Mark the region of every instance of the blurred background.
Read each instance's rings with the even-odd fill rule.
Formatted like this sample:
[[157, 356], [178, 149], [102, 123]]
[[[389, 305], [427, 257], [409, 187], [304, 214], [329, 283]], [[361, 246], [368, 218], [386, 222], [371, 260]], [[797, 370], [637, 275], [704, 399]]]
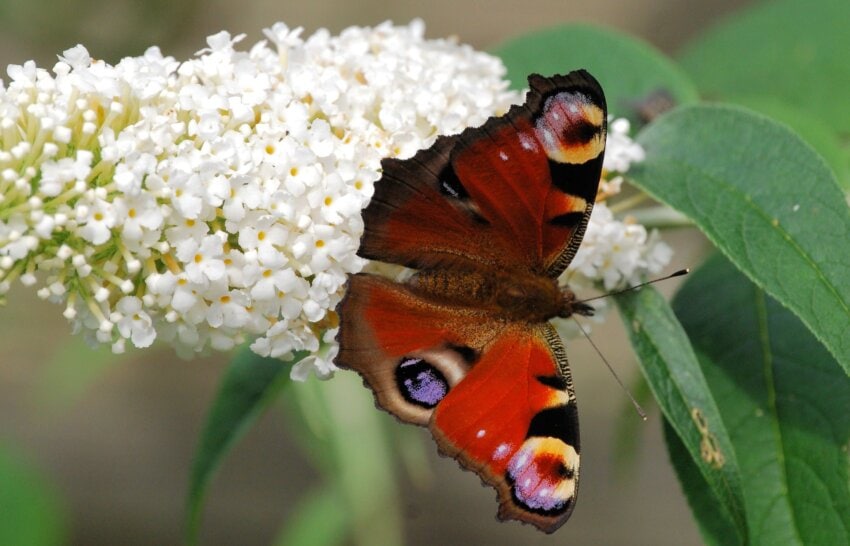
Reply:
[[[45, 509], [28, 512], [0, 504], [0, 520], [39, 521], [35, 544], [112, 545], [178, 544], [182, 541], [186, 491], [192, 458], [204, 419], [228, 359], [224, 355], [182, 362], [165, 346], [114, 358], [106, 351], [93, 351], [72, 335], [59, 307], [41, 301], [17, 284], [0, 314], [0, 488], [19, 488]], [[248, 34], [244, 48], [262, 38], [261, 30], [277, 21], [305, 28], [305, 36], [324, 26], [335, 34], [349, 25], [373, 25], [388, 19], [402, 24], [417, 16], [425, 20], [428, 38], [453, 36], [482, 50], [512, 37], [560, 22], [587, 21], [628, 32], [671, 54], [715, 21], [747, 3], [741, 0], [683, 2], [676, 0], [522, 0], [434, 0], [430, 2], [363, 0], [356, 2], [329, 0], [289, 3], [266, 0], [216, 1], [188, 0], [4, 0], [0, 5], [0, 65], [32, 60], [49, 69], [63, 50], [82, 42], [94, 57], [114, 62], [124, 55], [139, 55], [149, 45], [159, 45], [164, 53], [183, 60], [206, 45], [203, 38], [220, 30]], [[582, 429], [582, 487], [579, 503], [569, 523], [552, 537], [516, 523], [497, 524], [493, 490], [481, 487], [476, 476], [458, 470], [456, 462], [438, 457], [426, 430], [402, 431], [404, 441], [419, 445], [425, 456], [411, 473], [400, 473], [395, 485], [407, 544], [700, 544], [699, 535], [664, 451], [658, 413], [652, 407], [646, 424], [628, 409], [626, 398], [586, 340], [571, 340], [567, 347], [576, 382]], [[292, 385], [230, 454], [211, 487], [200, 542], [213, 545], [274, 545], [304, 499], [323, 478], [304, 443], [303, 416], [293, 420], [295, 389], [319, 389], [341, 407], [367, 407], [387, 431], [403, 428], [387, 415], [371, 410], [371, 395], [345, 374], [338, 375], [336, 387]], [[594, 327], [593, 338], [627, 384], [633, 384], [638, 371], [618, 318], [613, 313], [604, 325]], [[665, 237], [677, 249], [670, 271], [698, 263], [704, 246], [694, 231], [666, 232]], [[635, 445], [617, 449], [623, 438], [634, 440]], [[672, 280], [660, 288], [668, 294], [676, 288]]]

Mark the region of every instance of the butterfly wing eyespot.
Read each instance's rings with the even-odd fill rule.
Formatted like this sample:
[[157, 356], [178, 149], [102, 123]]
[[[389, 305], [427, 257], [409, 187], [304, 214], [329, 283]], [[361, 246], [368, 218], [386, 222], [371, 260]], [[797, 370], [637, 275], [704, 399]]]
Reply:
[[395, 369], [396, 386], [406, 401], [412, 404], [421, 406], [427, 409], [433, 409], [447, 394], [450, 386], [448, 380], [433, 363], [423, 358], [412, 356], [405, 356], [400, 359]]
[[339, 366], [357, 371], [374, 393], [378, 405], [402, 420], [423, 426], [428, 424], [434, 408], [464, 378], [478, 355], [476, 347], [483, 344], [483, 336], [474, 333], [469, 323], [487, 318], [469, 309], [453, 308], [424, 298], [407, 287], [373, 275], [359, 274], [350, 277], [346, 295], [338, 308], [341, 320], [337, 339], [341, 347], [335, 363]]
[[593, 102], [591, 98], [579, 91], [564, 91], [549, 97], [545, 100], [542, 113], [535, 121], [535, 130], [550, 160], [560, 163], [573, 164], [584, 164], [597, 158], [604, 151], [607, 121], [605, 111]]
[[[565, 443], [559, 439], [550, 437], [531, 437], [526, 440], [509, 461], [506, 476], [506, 480], [510, 489], [514, 506], [529, 513], [543, 517], [558, 518], [570, 512], [576, 496], [579, 456], [574, 446]], [[510, 511], [504, 510], [504, 517], [510, 517]]]

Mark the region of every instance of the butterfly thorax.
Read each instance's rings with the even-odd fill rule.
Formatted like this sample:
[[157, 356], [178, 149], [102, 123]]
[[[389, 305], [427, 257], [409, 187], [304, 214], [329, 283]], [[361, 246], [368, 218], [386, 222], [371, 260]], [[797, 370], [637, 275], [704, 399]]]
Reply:
[[543, 322], [556, 317], [566, 318], [574, 314], [591, 315], [593, 307], [576, 301], [575, 294], [568, 288], [559, 286], [556, 279], [526, 271], [462, 270], [441, 269], [421, 271], [409, 281], [412, 288], [421, 293], [450, 305], [461, 305], [486, 311], [499, 318], [515, 322]]

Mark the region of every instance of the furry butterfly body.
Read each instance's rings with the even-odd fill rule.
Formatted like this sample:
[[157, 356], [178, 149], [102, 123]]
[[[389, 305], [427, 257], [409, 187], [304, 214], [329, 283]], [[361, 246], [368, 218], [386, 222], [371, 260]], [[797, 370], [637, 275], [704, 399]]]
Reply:
[[378, 405], [404, 421], [429, 427], [442, 453], [453, 457], [498, 490], [500, 519], [518, 519], [551, 533], [566, 521], [574, 507], [579, 477], [579, 437], [575, 397], [564, 347], [548, 319], [593, 312], [556, 281], [577, 251], [592, 209], [602, 168], [607, 116], [604, 96], [597, 80], [582, 70], [561, 77], [529, 76], [530, 91], [524, 104], [459, 135], [439, 138], [432, 147], [406, 160], [386, 160], [372, 200], [364, 212], [365, 228], [359, 254], [366, 258], [403, 265], [417, 271], [403, 284], [365, 273], [350, 277], [346, 296], [338, 307], [340, 322], [338, 366], [356, 370], [373, 391]]

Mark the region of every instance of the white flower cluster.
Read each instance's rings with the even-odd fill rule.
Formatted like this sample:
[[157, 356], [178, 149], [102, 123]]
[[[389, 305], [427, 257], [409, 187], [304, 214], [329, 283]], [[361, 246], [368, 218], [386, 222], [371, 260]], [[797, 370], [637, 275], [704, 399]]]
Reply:
[[[151, 47], [142, 57], [126, 58], [114, 66], [91, 58], [82, 45], [66, 51], [51, 73], [30, 63], [8, 67], [9, 81], [0, 91], [0, 296], [16, 281], [39, 286], [38, 295], [65, 304], [65, 316], [92, 339], [122, 352], [127, 340], [142, 348], [163, 337], [185, 355], [211, 348], [224, 351], [250, 337], [257, 353], [281, 358], [297, 350], [318, 351], [321, 337], [335, 325], [334, 309], [347, 275], [365, 265], [355, 254], [362, 229], [361, 209], [370, 199], [383, 156], [409, 156], [441, 134], [454, 133], [505, 111], [520, 95], [507, 91], [503, 65], [496, 58], [448, 40], [425, 40], [422, 22], [349, 29], [336, 38], [323, 30], [305, 39], [280, 23], [265, 32], [273, 47], [262, 41], [245, 52], [233, 47], [242, 39], [223, 32], [213, 36], [197, 57], [180, 64]], [[328, 372], [326, 362], [317, 362], [319, 371]]]
[[608, 172], [622, 174], [628, 171], [632, 163], [642, 162], [645, 157], [645, 153], [642, 147], [631, 139], [631, 123], [625, 118], [613, 118], [609, 120], [603, 169]]
[[[346, 276], [366, 265], [355, 255], [362, 229], [361, 209], [369, 202], [384, 156], [409, 157], [441, 135], [455, 133], [503, 113], [522, 96], [508, 90], [500, 60], [449, 40], [425, 40], [421, 21], [407, 25], [348, 29], [335, 38], [323, 29], [306, 39], [280, 22], [265, 32], [273, 47], [264, 41], [243, 52], [234, 47], [243, 37], [217, 33], [196, 57], [181, 64], [152, 47], [143, 56], [124, 59], [115, 66], [91, 58], [81, 45], [66, 51], [51, 73], [29, 62], [8, 67], [10, 82], [0, 85], [0, 299], [16, 280], [37, 288], [40, 297], [65, 304], [64, 316], [93, 342], [110, 344], [116, 353], [124, 350], [127, 339], [136, 347], [148, 347], [157, 338], [166, 340], [185, 356], [210, 348], [224, 351], [249, 338], [257, 354], [284, 358], [299, 350], [312, 353], [293, 369], [293, 377], [302, 378], [312, 371], [323, 378], [333, 372], [335, 313]], [[583, 245], [570, 270], [610, 286], [666, 263], [664, 248], [638, 226], [617, 222], [601, 203], [595, 210]], [[628, 137], [628, 127], [614, 120], [605, 164], [608, 174], [623, 173], [642, 151]], [[619, 190], [615, 178], [606, 175], [609, 195]]]
[[627, 218], [623, 221], [616, 219], [605, 203], [597, 203], [593, 210], [582, 244], [565, 274], [570, 285], [574, 287], [583, 287], [600, 281], [606, 292], [642, 282], [647, 274], [659, 274], [669, 263], [672, 256], [672, 249], [661, 240], [657, 231], [648, 232], [644, 226], [631, 221]]
[[609, 121], [599, 199], [594, 208], [583, 241], [565, 274], [567, 280], [573, 287], [585, 287], [599, 282], [608, 291], [642, 282], [647, 274], [658, 274], [669, 264], [672, 257], [672, 249], [661, 240], [657, 231], [647, 232], [645, 227], [628, 219], [618, 221], [606, 204], [606, 199], [619, 193], [623, 179], [622, 175], [628, 171], [632, 163], [643, 161], [645, 154], [643, 148], [630, 138], [630, 122], [623, 118]]

